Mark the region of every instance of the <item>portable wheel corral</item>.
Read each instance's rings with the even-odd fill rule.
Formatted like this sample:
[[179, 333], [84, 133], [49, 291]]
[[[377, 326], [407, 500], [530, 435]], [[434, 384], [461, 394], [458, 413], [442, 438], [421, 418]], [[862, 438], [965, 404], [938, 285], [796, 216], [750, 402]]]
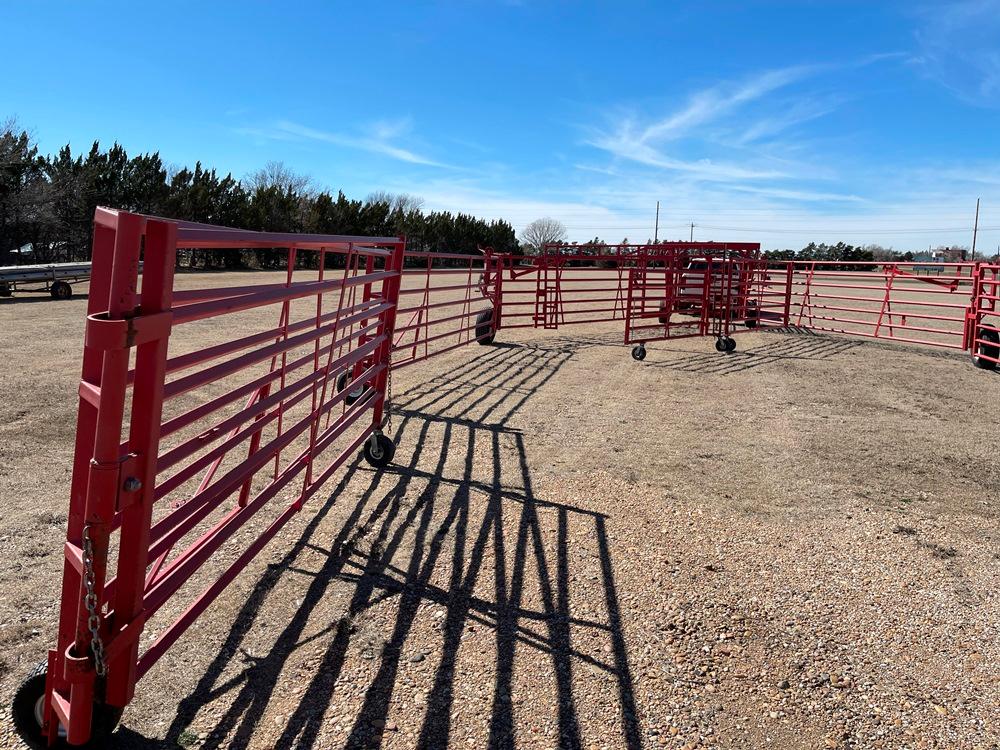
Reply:
[[714, 337], [716, 350], [730, 355], [736, 348], [734, 334], [767, 328], [828, 333], [968, 352], [977, 368], [995, 371], [1000, 365], [1000, 311], [996, 308], [1000, 283], [1000, 264], [980, 262], [942, 263], [839, 261], [833, 260], [771, 261], [761, 256], [758, 243], [668, 242], [650, 245], [549, 245], [537, 256], [506, 256], [504, 275], [508, 283], [500, 296], [499, 327], [556, 329], [578, 323], [623, 322], [625, 341], [637, 361], [645, 360], [649, 342], [691, 337]]
[[61, 300], [70, 299], [73, 293], [71, 282], [76, 283], [86, 281], [91, 277], [91, 263], [56, 263], [52, 264], [14, 266], [0, 267], [0, 297], [11, 297], [16, 292], [24, 292], [49, 293], [53, 299]]
[[[359, 237], [249, 232], [98, 208], [95, 215], [85, 338], [56, 645], [24, 681], [11, 703], [15, 726], [33, 747], [97, 743], [116, 726], [139, 681], [237, 576], [347, 461], [359, 456], [377, 470], [392, 462], [397, 446], [391, 437], [391, 371], [472, 344], [489, 344], [504, 327], [555, 329], [570, 324], [607, 322], [622, 326], [634, 359], [645, 360], [647, 342], [683, 337], [713, 337], [720, 352], [732, 353], [737, 331], [791, 327], [969, 351], [977, 367], [994, 370], [1000, 363], [1000, 264], [954, 264], [924, 276], [917, 264], [766, 263], [753, 243], [666, 243], [644, 246], [551, 248], [540, 256], [498, 255], [488, 248], [476, 253], [407, 253], [404, 237]], [[276, 249], [286, 254], [284, 280], [250, 274], [260, 282], [228, 287], [195, 287], [212, 276], [189, 275], [177, 286], [174, 273], [177, 249]], [[191, 582], [200, 582], [201, 592], [178, 602]], [[141, 639], [148, 622], [156, 637]]]

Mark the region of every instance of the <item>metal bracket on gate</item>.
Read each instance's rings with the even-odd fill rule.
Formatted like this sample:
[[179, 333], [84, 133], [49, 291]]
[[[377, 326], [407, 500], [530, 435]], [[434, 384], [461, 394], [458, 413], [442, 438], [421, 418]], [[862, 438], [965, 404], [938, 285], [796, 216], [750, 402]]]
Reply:
[[136, 316], [123, 319], [110, 319], [107, 312], [88, 315], [85, 336], [85, 343], [87, 347], [106, 351], [126, 349], [168, 336], [172, 327], [173, 314], [170, 311], [146, 315], [138, 314]]
[[117, 512], [132, 505], [138, 498], [142, 485], [131, 470], [134, 466], [138, 456], [133, 452], [119, 457], [116, 461], [100, 463], [92, 460], [90, 465], [91, 477], [91, 482], [95, 490], [95, 497], [114, 497], [113, 511]]

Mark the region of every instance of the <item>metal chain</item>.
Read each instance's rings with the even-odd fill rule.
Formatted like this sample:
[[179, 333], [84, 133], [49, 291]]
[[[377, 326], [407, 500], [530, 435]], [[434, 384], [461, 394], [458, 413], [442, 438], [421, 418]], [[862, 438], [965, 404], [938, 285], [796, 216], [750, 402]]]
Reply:
[[387, 378], [386, 397], [384, 407], [386, 417], [385, 424], [385, 431], [391, 435], [392, 421], [392, 364], [391, 357], [387, 363]]
[[94, 570], [93, 543], [90, 537], [90, 525], [85, 525], [83, 531], [83, 556], [84, 570], [83, 581], [86, 592], [84, 599], [84, 604], [88, 612], [87, 626], [91, 635], [91, 647], [94, 658], [96, 674], [100, 677], [105, 677], [107, 670], [103, 642], [100, 635], [100, 616], [98, 610], [98, 599], [95, 591], [96, 579]]

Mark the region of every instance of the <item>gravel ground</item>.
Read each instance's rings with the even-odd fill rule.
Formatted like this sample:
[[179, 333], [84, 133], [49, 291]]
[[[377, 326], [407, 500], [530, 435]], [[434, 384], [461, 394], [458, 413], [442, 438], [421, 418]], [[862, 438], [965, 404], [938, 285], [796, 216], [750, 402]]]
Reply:
[[[645, 363], [632, 361], [615, 324], [500, 334], [497, 346], [459, 349], [395, 375], [396, 466], [380, 473], [353, 462], [299, 514], [141, 683], [114, 742], [117, 747], [289, 748], [652, 748], [1000, 748], [1000, 536], [1000, 459], [995, 436], [1000, 377], [974, 369], [963, 356], [843, 338], [769, 332], [740, 335], [736, 354], [717, 354], [707, 339], [651, 344]], [[0, 531], [0, 697], [4, 701], [0, 747], [18, 747], [9, 727], [7, 705], [15, 685], [53, 641], [84, 303], [44, 301], [0, 304], [0, 393], [0, 492], [5, 512]]]

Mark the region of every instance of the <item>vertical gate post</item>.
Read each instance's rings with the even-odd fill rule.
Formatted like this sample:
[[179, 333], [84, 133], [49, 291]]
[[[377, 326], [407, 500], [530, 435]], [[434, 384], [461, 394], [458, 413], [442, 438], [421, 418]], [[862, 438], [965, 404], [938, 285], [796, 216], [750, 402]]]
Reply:
[[[125, 407], [129, 360], [128, 340], [134, 332], [129, 322], [125, 332], [121, 327], [134, 313], [143, 218], [128, 213], [104, 214], [98, 209], [98, 225], [94, 234], [93, 274], [88, 313], [83, 371], [80, 386], [81, 397], [72, 483], [71, 510], [65, 548], [67, 564], [63, 582], [61, 615], [57, 654], [51, 655], [43, 720], [44, 732], [54, 741], [60, 724], [64, 725], [69, 744], [81, 744], [90, 738], [98, 663], [90, 658], [92, 643], [85, 577], [93, 576], [93, 608], [100, 614], [107, 565], [108, 541], [121, 487], [121, 431]], [[106, 621], [99, 624], [97, 633], [103, 640], [110, 633]]]
[[974, 355], [976, 334], [982, 316], [980, 305], [983, 283], [984, 269], [982, 264], [978, 262], [971, 268], [972, 284], [970, 302], [966, 312], [966, 321], [963, 332], [963, 349], [969, 351], [970, 355]]
[[790, 327], [790, 311], [791, 305], [794, 268], [792, 261], [786, 261], [784, 305], [783, 312], [783, 327]]
[[374, 362], [384, 364], [383, 368], [376, 378], [374, 386], [377, 395], [373, 407], [372, 425], [374, 430], [381, 430], [383, 423], [388, 381], [391, 364], [390, 358], [393, 345], [396, 315], [399, 304], [399, 295], [401, 283], [403, 260], [406, 244], [404, 237], [399, 243], [395, 244], [385, 266], [393, 274], [382, 283], [382, 301], [392, 305], [382, 315], [378, 334], [384, 337], [375, 353]]
[[494, 288], [493, 297], [491, 301], [493, 308], [493, 330], [495, 334], [499, 331], [502, 325], [503, 289], [504, 255], [495, 253], [491, 248], [487, 248], [486, 263], [487, 273], [493, 275], [494, 283]]
[[148, 323], [159, 319], [149, 338], [137, 346], [131, 418], [128, 442], [128, 459], [124, 465], [120, 483], [119, 506], [122, 518], [113, 618], [106, 701], [111, 706], [124, 707], [134, 695], [139, 639], [143, 625], [142, 606], [158, 454], [165, 374], [172, 301], [177, 229], [175, 223], [149, 220], [146, 226], [142, 288], [137, 323]]
[[[83, 356], [68, 519], [67, 541], [63, 577], [57, 647], [49, 652], [45, 699], [43, 710], [43, 732], [51, 742], [57, 738], [58, 722], [54, 708], [57, 691], [63, 694], [70, 687], [63, 673], [65, 650], [72, 645], [76, 632], [77, 605], [82, 584], [82, 575], [75, 563], [82, 544], [82, 531], [85, 523], [87, 484], [98, 415], [98, 403], [84, 395], [99, 391], [103, 358], [101, 350], [84, 346]], [[95, 221], [92, 239], [92, 272], [88, 296], [87, 316], [97, 314], [107, 306], [111, 287], [111, 272], [114, 253], [116, 229]]]
[[628, 269], [627, 282], [627, 306], [624, 321], [625, 334], [624, 343], [628, 344], [632, 342], [632, 316], [634, 308], [634, 293], [635, 287], [638, 281], [637, 277], [638, 271], [636, 265], [630, 265]]

